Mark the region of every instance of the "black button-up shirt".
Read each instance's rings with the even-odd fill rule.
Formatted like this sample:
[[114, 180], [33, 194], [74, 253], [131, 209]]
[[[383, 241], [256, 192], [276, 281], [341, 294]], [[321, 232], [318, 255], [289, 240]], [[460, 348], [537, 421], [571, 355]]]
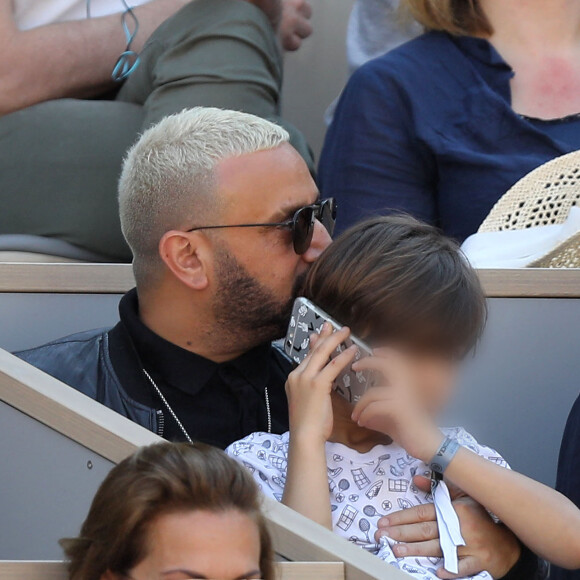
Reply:
[[284, 385], [292, 365], [278, 349], [269, 344], [260, 345], [236, 359], [225, 363], [216, 363], [180, 347], [160, 337], [145, 326], [139, 317], [137, 292], [133, 290], [122, 299], [119, 308], [121, 322], [109, 333], [111, 357], [114, 369], [128, 394], [138, 402], [160, 411], [163, 438], [175, 441], [185, 440], [185, 436], [142, 370], [147, 370], [192, 439], [201, 441], [223, 448], [253, 432], [267, 430], [266, 386], [268, 391], [272, 422], [272, 433], [282, 433], [288, 430], [288, 411]]

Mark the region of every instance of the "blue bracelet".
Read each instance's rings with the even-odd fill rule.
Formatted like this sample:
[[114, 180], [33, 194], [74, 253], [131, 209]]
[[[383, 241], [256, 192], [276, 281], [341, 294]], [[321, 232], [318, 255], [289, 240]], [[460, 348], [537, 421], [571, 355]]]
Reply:
[[435, 473], [441, 475], [443, 474], [454, 457], [460, 448], [460, 444], [455, 440], [447, 437], [443, 442], [436, 453], [431, 460], [429, 464], [430, 469]]
[[[132, 45], [139, 31], [139, 21], [131, 5], [125, 0], [120, 0], [125, 9], [121, 16], [121, 25], [126, 38], [126, 49], [121, 53], [114, 66], [111, 75], [113, 81], [120, 83], [127, 79], [138, 67], [140, 63], [140, 55], [132, 49]], [[86, 18], [91, 20], [91, 0], [86, 0]], [[133, 22], [133, 31], [129, 25], [129, 17]]]

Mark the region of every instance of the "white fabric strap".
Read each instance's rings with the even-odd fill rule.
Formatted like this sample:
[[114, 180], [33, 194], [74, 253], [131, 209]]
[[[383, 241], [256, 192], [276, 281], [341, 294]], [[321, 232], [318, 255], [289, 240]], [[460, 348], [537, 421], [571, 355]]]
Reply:
[[432, 479], [432, 494], [436, 512], [441, 547], [444, 559], [444, 568], [448, 571], [454, 574], [458, 574], [458, 562], [457, 547], [466, 545], [461, 533], [459, 519], [452, 504], [448, 488], [443, 480]]

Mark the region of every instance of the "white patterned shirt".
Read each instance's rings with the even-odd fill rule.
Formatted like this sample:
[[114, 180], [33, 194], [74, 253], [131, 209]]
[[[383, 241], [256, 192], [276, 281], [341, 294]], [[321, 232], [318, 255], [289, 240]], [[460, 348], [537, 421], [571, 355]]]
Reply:
[[[437, 580], [436, 571], [442, 564], [442, 558], [395, 557], [392, 551], [394, 541], [386, 539], [379, 544], [375, 543], [374, 536], [379, 518], [392, 512], [427, 503], [432, 503], [432, 494], [423, 492], [413, 485], [412, 478], [416, 475], [430, 476], [430, 471], [425, 463], [408, 455], [405, 450], [396, 444], [378, 445], [366, 453], [359, 453], [339, 443], [328, 442], [326, 446], [327, 464], [333, 527], [335, 532], [352, 542], [376, 554], [383, 560], [417, 578], [428, 580]], [[228, 446], [227, 453], [242, 463], [251, 473], [265, 495], [281, 502], [285, 484], [289, 443], [289, 433], [278, 435], [258, 432]], [[510, 468], [503, 458], [492, 449], [479, 445], [475, 439], [461, 427], [443, 430], [444, 434], [479, 455], [504, 467]], [[487, 571], [469, 578], [493, 580]]]

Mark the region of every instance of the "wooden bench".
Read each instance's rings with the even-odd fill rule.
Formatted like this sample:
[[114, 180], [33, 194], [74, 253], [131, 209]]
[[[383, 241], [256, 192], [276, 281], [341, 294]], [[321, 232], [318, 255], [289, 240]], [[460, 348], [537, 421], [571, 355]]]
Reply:
[[[10, 351], [20, 350], [41, 344], [62, 336], [89, 329], [114, 325], [118, 319], [118, 303], [122, 295], [135, 284], [130, 266], [115, 264], [46, 264], [0, 263], [0, 347]], [[34, 324], [34, 332], [30, 331]]]
[[[6, 561], [0, 561], [0, 580], [68, 580], [65, 564], [59, 561]], [[345, 580], [344, 565], [339, 562], [279, 562], [277, 566], [277, 580]]]
[[[463, 381], [464, 387], [449, 418], [449, 424], [462, 424], [483, 442], [498, 448], [516, 468], [550, 485], [554, 484], [558, 451], [566, 417], [579, 391], [580, 361], [578, 350], [580, 319], [580, 270], [523, 270], [482, 270], [480, 275], [488, 296], [490, 312], [487, 331], [475, 359], [468, 363]], [[31, 347], [74, 332], [113, 325], [118, 320], [117, 307], [120, 296], [134, 284], [130, 266], [101, 264], [0, 264], [0, 347], [11, 351]]]

